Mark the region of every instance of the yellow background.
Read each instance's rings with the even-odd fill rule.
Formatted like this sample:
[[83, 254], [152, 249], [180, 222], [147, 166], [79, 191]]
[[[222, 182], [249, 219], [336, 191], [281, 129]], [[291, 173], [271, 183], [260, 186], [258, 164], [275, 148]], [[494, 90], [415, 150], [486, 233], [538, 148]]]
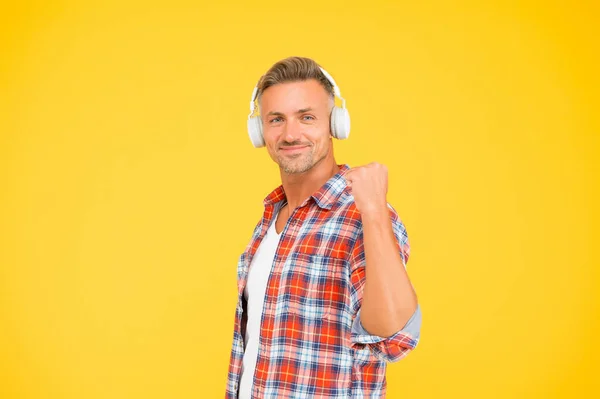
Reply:
[[292, 55], [311, 56], [335, 76], [353, 118], [350, 140], [335, 143], [336, 161], [354, 166], [378, 160], [390, 169], [389, 199], [405, 222], [413, 248], [409, 268], [424, 314], [421, 341], [413, 354], [388, 368], [388, 398], [588, 398], [600, 396], [598, 378], [599, 257], [592, 250], [598, 239], [599, 117], [598, 5], [594, 1], [554, 2], [320, 2], [163, 2], [24, 2], [0, 7], [0, 398], [218, 398], [224, 395], [236, 300], [236, 262], [261, 214], [263, 197], [279, 183], [279, 172], [264, 150], [253, 150], [245, 129], [249, 98], [256, 80], [277, 60]]

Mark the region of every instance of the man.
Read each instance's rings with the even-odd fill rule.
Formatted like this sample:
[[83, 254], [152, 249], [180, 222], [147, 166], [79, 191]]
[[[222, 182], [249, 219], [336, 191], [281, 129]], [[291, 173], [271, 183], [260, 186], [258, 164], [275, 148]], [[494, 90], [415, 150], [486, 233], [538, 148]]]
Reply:
[[[417, 298], [405, 269], [410, 249], [406, 231], [396, 212], [387, 202], [387, 169], [376, 163], [351, 169], [346, 164], [338, 165], [334, 159], [332, 137], [345, 138], [349, 132], [349, 118], [345, 109], [336, 107], [334, 100], [339, 91], [332, 78], [311, 59], [291, 57], [274, 64], [259, 82], [252, 97], [249, 133], [254, 146], [265, 146], [271, 158], [279, 165], [282, 184], [266, 197], [264, 214], [238, 264], [238, 303], [235, 316], [234, 337], [229, 368], [226, 398], [377, 398], [386, 396], [386, 363], [400, 360], [416, 347], [419, 337], [421, 316]], [[256, 97], [261, 115], [252, 117]]]

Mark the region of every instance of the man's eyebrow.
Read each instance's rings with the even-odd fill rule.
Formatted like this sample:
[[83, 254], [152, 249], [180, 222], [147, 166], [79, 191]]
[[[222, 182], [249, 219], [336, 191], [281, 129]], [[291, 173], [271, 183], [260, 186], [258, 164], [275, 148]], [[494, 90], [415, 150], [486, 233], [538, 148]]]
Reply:
[[[298, 114], [308, 112], [313, 110], [313, 108], [312, 107], [308, 107], [306, 108], [300, 109], [295, 113]], [[266, 115], [271, 115], [284, 116], [284, 114], [280, 112], [276, 111], [271, 111]]]

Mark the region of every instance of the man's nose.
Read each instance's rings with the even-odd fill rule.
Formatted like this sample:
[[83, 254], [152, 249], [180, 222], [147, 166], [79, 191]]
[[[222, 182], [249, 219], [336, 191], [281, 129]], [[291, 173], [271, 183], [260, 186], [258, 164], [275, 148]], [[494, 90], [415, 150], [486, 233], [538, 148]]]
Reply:
[[302, 136], [302, 131], [300, 123], [296, 119], [292, 118], [287, 121], [284, 127], [283, 135], [284, 141], [291, 142], [300, 140]]

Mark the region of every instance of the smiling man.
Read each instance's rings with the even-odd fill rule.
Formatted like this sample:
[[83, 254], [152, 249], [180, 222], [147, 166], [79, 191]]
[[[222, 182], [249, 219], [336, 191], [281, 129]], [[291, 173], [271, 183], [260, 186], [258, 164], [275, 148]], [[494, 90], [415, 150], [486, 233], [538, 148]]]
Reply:
[[[406, 230], [397, 213], [387, 201], [387, 168], [377, 162], [354, 168], [334, 160], [332, 136], [341, 139], [348, 137], [350, 124], [345, 104], [340, 108], [335, 106], [335, 96], [342, 98], [333, 78], [312, 59], [291, 57], [275, 63], [260, 80], [252, 96], [248, 127], [251, 140], [255, 147], [265, 146], [269, 155], [279, 167], [282, 184], [264, 199], [264, 213], [254, 230], [251, 240], [238, 262], [238, 299], [226, 394], [226, 398], [377, 398], [386, 396], [386, 364], [398, 361], [415, 348], [419, 339], [421, 315], [417, 297], [406, 271], [409, 247]], [[260, 116], [253, 116], [256, 100], [259, 106]]]

